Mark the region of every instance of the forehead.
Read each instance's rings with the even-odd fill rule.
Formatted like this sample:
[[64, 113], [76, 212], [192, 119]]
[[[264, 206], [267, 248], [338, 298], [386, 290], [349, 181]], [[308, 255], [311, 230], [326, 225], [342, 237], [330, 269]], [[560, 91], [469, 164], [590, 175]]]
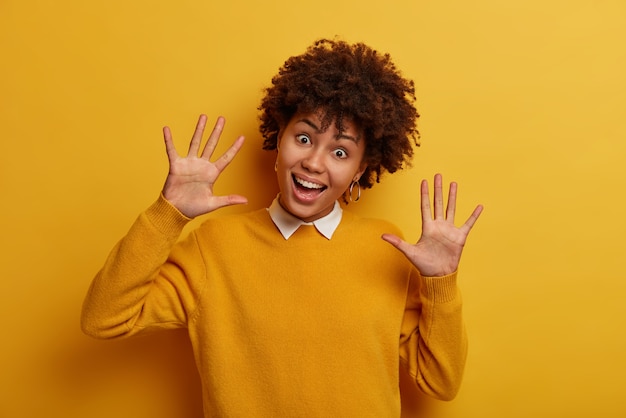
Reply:
[[324, 133], [328, 131], [337, 135], [347, 135], [356, 138], [361, 138], [360, 129], [357, 123], [352, 118], [346, 117], [339, 119], [336, 117], [328, 117], [329, 115], [325, 114], [323, 110], [312, 112], [300, 112], [295, 114], [290, 120], [289, 125], [299, 124], [303, 124], [307, 125], [313, 129], [318, 133]]

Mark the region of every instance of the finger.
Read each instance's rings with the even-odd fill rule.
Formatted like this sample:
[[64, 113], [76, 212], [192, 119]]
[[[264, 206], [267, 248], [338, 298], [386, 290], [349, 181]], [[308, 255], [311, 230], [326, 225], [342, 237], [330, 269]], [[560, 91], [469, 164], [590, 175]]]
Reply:
[[202, 158], [209, 159], [213, 153], [218, 143], [224, 127], [225, 121], [224, 117], [219, 116], [216, 122], [205, 146], [202, 153]]
[[446, 219], [454, 224], [455, 213], [456, 209], [456, 199], [458, 186], [456, 182], [452, 182], [450, 185], [448, 199], [446, 214]]
[[483, 210], [483, 206], [482, 205], [478, 205], [462, 227], [460, 229], [467, 235], [470, 231], [478, 219]]
[[427, 180], [423, 179], [421, 183], [421, 208], [422, 222], [423, 224], [431, 220], [432, 220], [432, 215], [430, 203], [429, 192], [429, 188]]
[[193, 135], [190, 144], [188, 152], [188, 156], [196, 156], [197, 158], [205, 127], [207, 119], [207, 117], [205, 114], [200, 115]]
[[163, 134], [168, 160], [171, 163], [178, 158], [178, 154], [173, 143], [173, 141], [171, 133], [170, 128], [166, 126], [163, 129]]
[[237, 154], [243, 145], [244, 141], [244, 136], [239, 136], [235, 141], [223, 155], [219, 159], [215, 161], [214, 165], [218, 170], [220, 172], [224, 170], [227, 167]]
[[443, 195], [442, 178], [441, 174], [436, 174], [434, 181], [434, 211], [435, 219], [443, 219], [444, 213], [443, 207], [444, 207]]

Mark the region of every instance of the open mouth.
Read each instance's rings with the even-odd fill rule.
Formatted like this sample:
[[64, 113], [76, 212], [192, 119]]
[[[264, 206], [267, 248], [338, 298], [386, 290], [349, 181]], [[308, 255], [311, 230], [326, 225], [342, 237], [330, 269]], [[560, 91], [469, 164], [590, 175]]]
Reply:
[[318, 196], [325, 190], [326, 190], [327, 186], [321, 184], [308, 181], [301, 179], [292, 174], [293, 183], [296, 191], [301, 197], [306, 199], [310, 199], [314, 198]]

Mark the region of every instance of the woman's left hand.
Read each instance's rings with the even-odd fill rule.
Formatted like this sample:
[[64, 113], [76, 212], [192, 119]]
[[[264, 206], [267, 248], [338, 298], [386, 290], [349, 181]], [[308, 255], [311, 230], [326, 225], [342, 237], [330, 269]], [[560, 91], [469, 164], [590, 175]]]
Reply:
[[422, 276], [435, 277], [444, 276], [452, 273], [457, 270], [464, 245], [471, 230], [483, 209], [482, 205], [478, 205], [464, 224], [460, 227], [455, 227], [454, 220], [456, 207], [457, 185], [454, 181], [450, 184], [447, 207], [444, 214], [444, 204], [442, 178], [441, 174], [436, 174], [434, 180], [434, 219], [431, 208], [428, 181], [422, 180], [421, 188], [422, 235], [416, 244], [410, 244], [395, 235], [385, 234], [381, 237], [399, 250], [416, 266]]

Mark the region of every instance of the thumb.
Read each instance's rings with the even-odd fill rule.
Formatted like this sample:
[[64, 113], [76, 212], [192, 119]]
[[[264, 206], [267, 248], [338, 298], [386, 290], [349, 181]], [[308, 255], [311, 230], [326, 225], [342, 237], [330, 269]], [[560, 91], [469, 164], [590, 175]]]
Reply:
[[220, 196], [215, 197], [214, 202], [214, 209], [218, 209], [223, 207], [241, 204], [247, 204], [248, 202], [247, 198], [241, 195], [231, 194], [232, 195]]
[[408, 257], [408, 252], [411, 245], [397, 236], [393, 234], [382, 234], [381, 238], [392, 245]]

